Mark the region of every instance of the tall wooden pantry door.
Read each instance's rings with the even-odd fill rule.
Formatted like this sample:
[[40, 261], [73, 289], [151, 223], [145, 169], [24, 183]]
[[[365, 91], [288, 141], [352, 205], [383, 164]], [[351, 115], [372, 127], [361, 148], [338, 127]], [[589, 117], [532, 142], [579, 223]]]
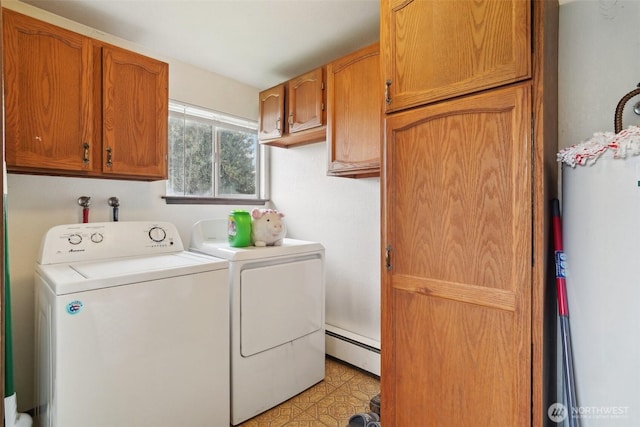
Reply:
[[531, 410], [531, 289], [532, 189], [531, 94], [530, 83], [527, 82], [387, 116], [383, 189], [383, 240], [387, 245], [387, 271], [383, 276], [382, 421], [389, 426], [508, 426], [529, 425]]

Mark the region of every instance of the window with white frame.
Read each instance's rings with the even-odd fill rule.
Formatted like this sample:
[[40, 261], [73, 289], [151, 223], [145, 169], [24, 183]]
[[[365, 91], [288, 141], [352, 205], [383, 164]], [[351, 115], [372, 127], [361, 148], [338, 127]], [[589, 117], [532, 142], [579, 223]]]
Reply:
[[259, 200], [263, 198], [264, 179], [261, 173], [261, 151], [257, 136], [257, 122], [181, 103], [169, 101], [169, 169], [167, 185], [167, 199], [207, 201], [238, 199], [244, 201]]

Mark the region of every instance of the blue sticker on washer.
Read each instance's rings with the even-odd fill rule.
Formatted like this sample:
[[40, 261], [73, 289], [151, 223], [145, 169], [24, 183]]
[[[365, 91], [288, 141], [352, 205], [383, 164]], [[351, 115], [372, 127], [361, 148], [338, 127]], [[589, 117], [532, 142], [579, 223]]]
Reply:
[[76, 300], [67, 304], [66, 308], [66, 312], [71, 315], [75, 315], [79, 313], [82, 309], [83, 305], [82, 301]]

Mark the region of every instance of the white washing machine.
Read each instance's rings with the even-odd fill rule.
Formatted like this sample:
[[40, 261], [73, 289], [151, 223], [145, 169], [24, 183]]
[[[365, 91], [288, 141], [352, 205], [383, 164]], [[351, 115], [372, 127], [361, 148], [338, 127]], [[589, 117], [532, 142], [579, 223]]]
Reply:
[[35, 275], [36, 297], [36, 367], [37, 419], [40, 427], [141, 427], [152, 426], [227, 427], [229, 423], [229, 359], [228, 262], [185, 251], [177, 230], [172, 224], [161, 222], [113, 222], [63, 225], [50, 229], [43, 238]]
[[324, 247], [318, 243], [285, 238], [281, 246], [234, 248], [229, 245], [227, 233], [227, 219], [202, 220], [195, 224], [192, 231], [190, 250], [229, 260], [229, 285], [231, 292], [231, 423], [236, 425], [273, 407], [319, 382], [324, 378], [325, 360], [324, 302], [325, 298]]

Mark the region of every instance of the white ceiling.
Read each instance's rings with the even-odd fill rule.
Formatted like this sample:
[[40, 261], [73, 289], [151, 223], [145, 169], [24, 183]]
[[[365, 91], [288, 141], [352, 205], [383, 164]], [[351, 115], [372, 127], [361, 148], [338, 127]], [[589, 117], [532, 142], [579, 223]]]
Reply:
[[378, 40], [379, 28], [379, 0], [22, 0], [23, 2], [137, 44], [157, 53], [234, 79], [262, 90], [273, 86]]

